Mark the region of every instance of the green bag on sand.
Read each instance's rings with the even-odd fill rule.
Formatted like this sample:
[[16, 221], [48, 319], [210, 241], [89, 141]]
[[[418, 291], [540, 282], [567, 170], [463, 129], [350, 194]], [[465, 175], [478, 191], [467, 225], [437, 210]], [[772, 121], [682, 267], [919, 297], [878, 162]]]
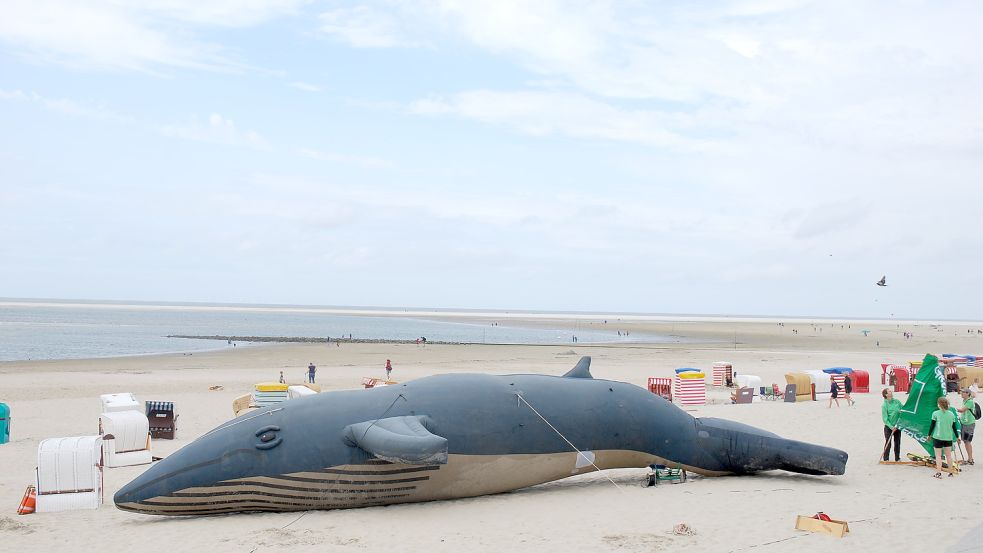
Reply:
[[929, 430], [932, 420], [932, 415], [938, 408], [937, 402], [939, 398], [945, 396], [945, 379], [942, 368], [938, 365], [938, 358], [931, 354], [926, 354], [921, 367], [911, 384], [906, 401], [900, 410], [897, 427], [920, 443], [930, 455], [934, 455], [933, 445]]

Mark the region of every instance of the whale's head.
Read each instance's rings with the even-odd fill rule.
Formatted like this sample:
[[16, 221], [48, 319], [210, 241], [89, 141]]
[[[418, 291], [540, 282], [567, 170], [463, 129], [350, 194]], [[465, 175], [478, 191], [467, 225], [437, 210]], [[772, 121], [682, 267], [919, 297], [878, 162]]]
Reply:
[[226, 423], [158, 462], [115, 494], [114, 501], [119, 509], [152, 514], [206, 514], [245, 510], [262, 510], [262, 501], [245, 501], [242, 492], [251, 490], [249, 481], [286, 472], [290, 458], [303, 454], [292, 441], [285, 411], [296, 406], [286, 403], [254, 411]]
[[717, 473], [746, 474], [771, 470], [784, 470], [797, 473], [815, 475], [844, 475], [848, 456], [846, 452], [836, 449], [783, 438], [775, 434], [744, 424], [716, 418], [695, 418], [696, 426], [694, 465]]

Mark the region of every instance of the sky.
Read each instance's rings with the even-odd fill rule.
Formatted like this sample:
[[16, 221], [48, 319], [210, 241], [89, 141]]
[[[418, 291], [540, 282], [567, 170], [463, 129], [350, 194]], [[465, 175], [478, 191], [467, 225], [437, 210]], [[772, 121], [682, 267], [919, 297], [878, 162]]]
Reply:
[[[551, 0], [322, 2], [298, 0], [6, 0], [0, 20], [0, 297], [667, 313], [983, 319], [983, 236], [979, 222], [983, 197], [983, 3], [968, 1], [761, 0], [560, 2]], [[873, 286], [885, 274], [888, 287]]]

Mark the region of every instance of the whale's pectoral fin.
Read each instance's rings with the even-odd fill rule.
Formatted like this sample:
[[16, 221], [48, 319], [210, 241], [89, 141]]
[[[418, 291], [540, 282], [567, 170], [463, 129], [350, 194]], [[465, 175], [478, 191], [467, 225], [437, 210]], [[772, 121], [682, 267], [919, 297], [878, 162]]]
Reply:
[[428, 465], [447, 464], [448, 443], [446, 438], [433, 434], [426, 428], [434, 426], [428, 417], [420, 416], [400, 416], [369, 421], [348, 425], [343, 431], [343, 437], [348, 444], [357, 447], [384, 460], [409, 464]]
[[579, 361], [575, 367], [563, 375], [564, 378], [593, 378], [590, 372], [591, 356], [584, 356]]

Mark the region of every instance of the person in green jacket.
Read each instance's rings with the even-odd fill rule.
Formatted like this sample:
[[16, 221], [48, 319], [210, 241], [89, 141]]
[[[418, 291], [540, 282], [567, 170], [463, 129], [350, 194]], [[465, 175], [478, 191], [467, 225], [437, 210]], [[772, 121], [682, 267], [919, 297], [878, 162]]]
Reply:
[[893, 398], [893, 391], [889, 388], [882, 389], [882, 396], [884, 400], [881, 411], [884, 428], [885, 443], [883, 453], [883, 460], [888, 461], [889, 457], [889, 453], [892, 437], [894, 441], [894, 457], [896, 462], [900, 460], [901, 432], [897, 427], [897, 423], [902, 403], [898, 400]]
[[959, 436], [957, 427], [958, 421], [955, 411], [951, 409], [947, 398], [943, 396], [938, 399], [937, 405], [939, 409], [933, 413], [929, 433], [932, 439], [935, 453], [937, 473], [933, 476], [941, 479], [942, 469], [942, 455], [944, 452], [948, 465], [949, 477], [954, 476], [956, 468], [955, 459], [952, 454], [952, 444]]
[[965, 443], [967, 458], [965, 463], [969, 465], [974, 465], [973, 450], [972, 444], [976, 421], [975, 412], [976, 405], [974, 395], [970, 388], [963, 388], [960, 393], [963, 401], [963, 406], [956, 409], [959, 413], [959, 421], [962, 426], [960, 435], [962, 443]]

